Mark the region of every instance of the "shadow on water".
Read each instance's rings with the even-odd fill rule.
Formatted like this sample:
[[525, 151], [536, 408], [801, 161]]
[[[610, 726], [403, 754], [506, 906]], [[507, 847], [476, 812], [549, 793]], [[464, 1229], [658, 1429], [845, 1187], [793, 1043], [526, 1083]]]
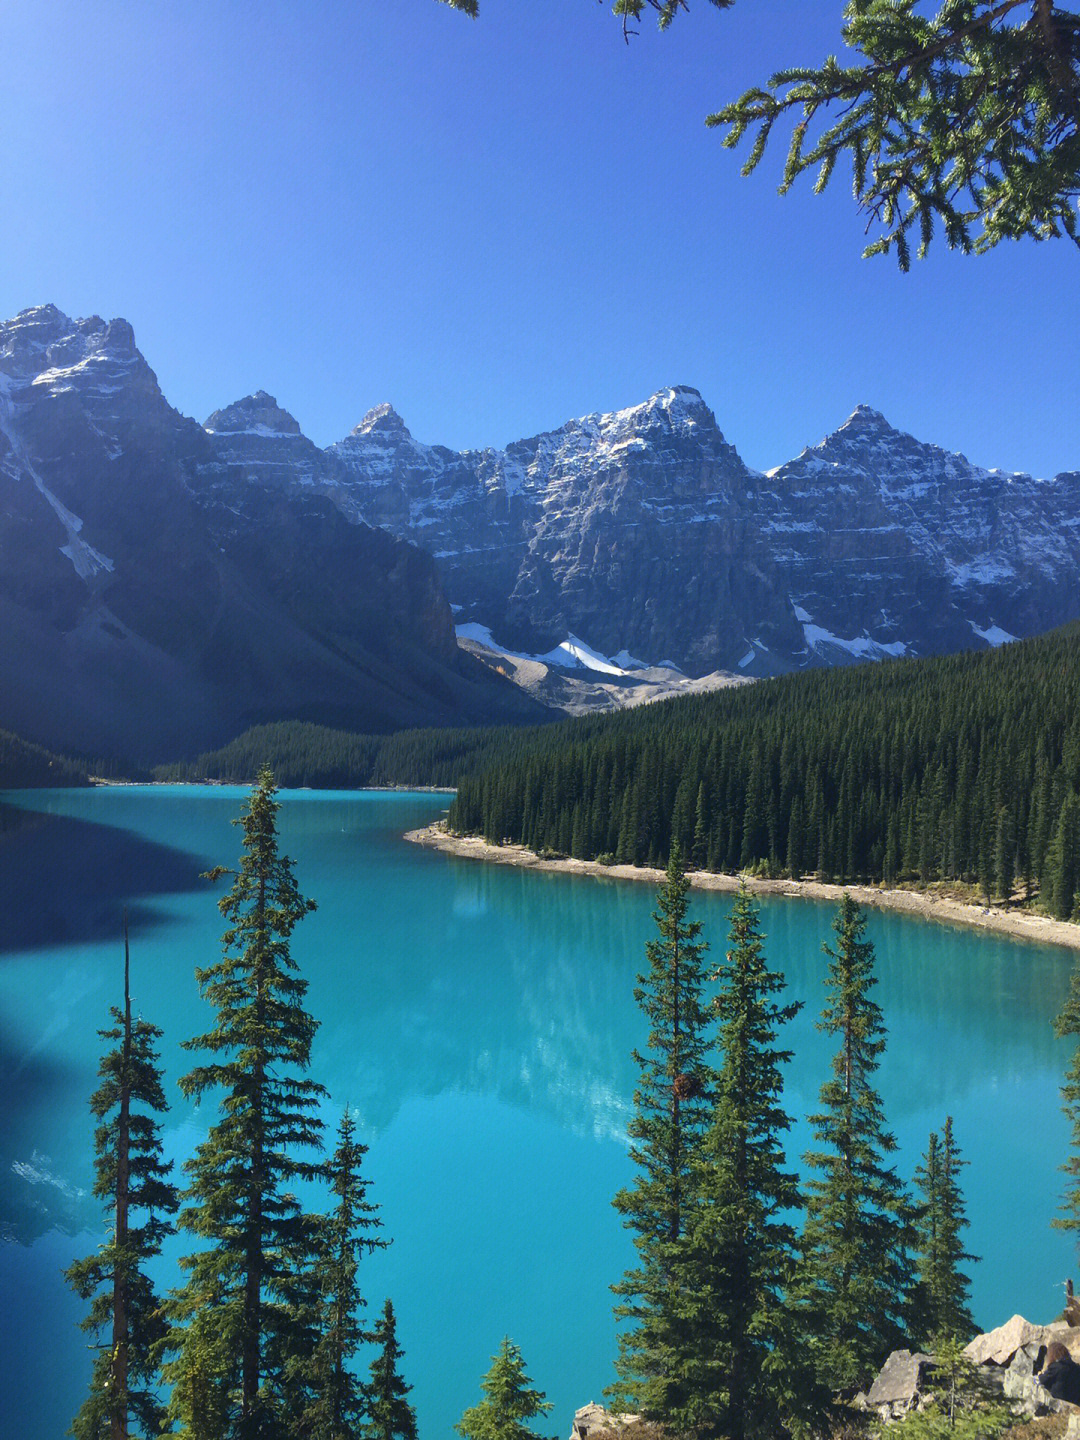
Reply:
[[[208, 863], [202, 856], [155, 842], [124, 829], [79, 818], [0, 804], [0, 910], [4, 959], [64, 947], [119, 942], [126, 907], [133, 936], [158, 929], [167, 920], [148, 898], [197, 891]], [[99, 1225], [101, 1204], [91, 1196], [92, 1175], [85, 1143], [85, 1113], [81, 1105], [72, 1109], [72, 1095], [86, 1088], [85, 1066], [50, 1043], [32, 1042], [5, 1024], [0, 1028], [0, 1238], [28, 1244], [52, 1230], [70, 1234]], [[49, 967], [36, 983], [64, 990], [57, 1002], [57, 1023], [82, 1004], [77, 978]], [[106, 1021], [104, 1012], [92, 1018], [94, 1028]]]
[[51, 1156], [40, 1149], [39, 1118], [43, 1111], [55, 1113], [69, 1107], [79, 1067], [29, 1051], [5, 1030], [0, 1033], [0, 1240], [27, 1244], [54, 1229], [70, 1235], [98, 1224], [101, 1206], [89, 1193], [91, 1182], [88, 1167], [79, 1184], [57, 1173]]
[[23, 951], [61, 945], [92, 943], [120, 935], [126, 905], [132, 934], [161, 923], [157, 914], [139, 896], [189, 893], [204, 884], [199, 877], [211, 862], [200, 856], [141, 837], [128, 830], [68, 816], [40, 813], [0, 803], [0, 905], [3, 915], [3, 951]]

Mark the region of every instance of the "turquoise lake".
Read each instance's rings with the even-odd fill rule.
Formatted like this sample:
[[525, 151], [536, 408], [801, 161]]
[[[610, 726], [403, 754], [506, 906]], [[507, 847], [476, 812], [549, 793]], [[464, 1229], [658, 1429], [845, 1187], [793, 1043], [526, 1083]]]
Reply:
[[[422, 1437], [450, 1437], [504, 1334], [520, 1345], [534, 1382], [556, 1404], [542, 1431], [567, 1435], [574, 1408], [596, 1398], [613, 1378], [614, 1331], [608, 1287], [631, 1262], [632, 1245], [609, 1201], [631, 1177], [624, 1137], [636, 1077], [629, 1053], [646, 1032], [631, 993], [652, 926], [652, 886], [490, 867], [416, 848], [400, 837], [445, 810], [446, 795], [285, 792], [279, 830], [302, 889], [320, 908], [296, 929], [292, 951], [310, 982], [307, 1007], [319, 1021], [312, 1072], [331, 1091], [330, 1124], [348, 1103], [370, 1148], [364, 1164], [392, 1246], [362, 1262], [370, 1310], [393, 1298]], [[91, 1186], [91, 1095], [100, 1046], [96, 1033], [122, 986], [121, 911], [130, 911], [135, 1008], [164, 1029], [163, 1058], [174, 1106], [166, 1120], [167, 1152], [178, 1161], [190, 1154], [214, 1115], [183, 1102], [174, 1081], [191, 1063], [178, 1042], [209, 1027], [192, 971], [219, 955], [218, 893], [199, 873], [237, 859], [241, 788], [111, 787], [97, 790], [7, 793], [0, 817], [0, 1231], [0, 1409], [6, 1433], [28, 1440], [60, 1440], [82, 1398], [90, 1355], [76, 1323], [84, 1307], [65, 1287], [60, 1268], [96, 1246], [105, 1228]], [[1061, 1310], [1062, 1281], [1077, 1270], [1074, 1240], [1051, 1229], [1069, 1137], [1057, 1090], [1070, 1049], [1051, 1034], [1072, 966], [1069, 952], [894, 915], [869, 915], [890, 1042], [878, 1078], [907, 1179], [947, 1113], [965, 1158], [976, 1319], [987, 1328], [1017, 1312], [1045, 1321]], [[789, 1155], [798, 1158], [811, 1140], [806, 1124], [832, 1053], [816, 1027], [832, 908], [812, 901], [777, 899], [761, 904], [768, 956], [805, 1008], [789, 1029]], [[696, 893], [692, 905], [716, 954], [724, 945], [730, 898]], [[160, 1264], [160, 1283], [173, 1284], [178, 1244]]]

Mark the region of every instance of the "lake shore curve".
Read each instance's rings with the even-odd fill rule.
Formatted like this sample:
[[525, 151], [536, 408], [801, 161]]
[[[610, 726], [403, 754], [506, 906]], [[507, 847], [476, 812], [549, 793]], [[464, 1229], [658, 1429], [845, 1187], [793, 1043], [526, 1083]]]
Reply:
[[[969, 904], [947, 897], [911, 890], [861, 885], [842, 885], [811, 880], [773, 879], [690, 870], [687, 877], [694, 888], [733, 893], [745, 883], [751, 893], [837, 902], [847, 892], [861, 905], [911, 914], [942, 923], [979, 928], [1022, 939], [1080, 950], [1080, 924], [1022, 911], [1008, 911]], [[665, 871], [653, 868], [571, 859], [547, 859], [520, 845], [494, 845], [476, 836], [455, 836], [448, 833], [443, 822], [438, 822], [406, 833], [406, 841], [459, 857], [555, 873], [592, 875], [612, 879], [645, 882], [656, 886], [663, 882]]]

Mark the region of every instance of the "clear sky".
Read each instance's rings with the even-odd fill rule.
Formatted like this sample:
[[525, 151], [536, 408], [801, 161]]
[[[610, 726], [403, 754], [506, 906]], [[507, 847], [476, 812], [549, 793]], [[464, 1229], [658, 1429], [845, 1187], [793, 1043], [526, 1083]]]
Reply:
[[666, 384], [696, 385], [747, 462], [766, 469], [821, 438], [862, 401], [897, 425], [985, 464], [1046, 474], [1080, 467], [1080, 253], [1067, 241], [1002, 246], [984, 258], [964, 258], [939, 245], [905, 277], [890, 258], [862, 262], [863, 224], [841, 173], [825, 196], [776, 194], [783, 144], [748, 181], [703, 116], [784, 64], [817, 61], [838, 46], [840, 0], [742, 0], [728, 13], [700, 1], [663, 36], [647, 21], [629, 46], [604, 0], [483, 0], [478, 22], [426, 0], [7, 0], [0, 7], [0, 205], [0, 315], [50, 300], [72, 315], [125, 315], [170, 401], [195, 418], [260, 387], [273, 393], [320, 445], [345, 435], [371, 405], [391, 400], [419, 439], [459, 447], [505, 444], [578, 415], [635, 404]]

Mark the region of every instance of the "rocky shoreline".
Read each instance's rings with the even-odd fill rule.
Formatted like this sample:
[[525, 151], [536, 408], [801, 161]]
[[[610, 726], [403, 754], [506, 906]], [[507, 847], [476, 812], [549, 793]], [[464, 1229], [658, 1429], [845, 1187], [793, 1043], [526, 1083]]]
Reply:
[[[777, 880], [745, 876], [745, 885], [756, 894], [838, 901], [846, 891], [861, 905], [917, 915], [942, 923], [977, 927], [1013, 937], [1080, 950], [1080, 925], [1026, 912], [987, 908], [924, 892], [857, 885], [844, 886], [809, 880]], [[405, 834], [405, 840], [460, 857], [557, 873], [593, 875], [606, 878], [660, 884], [665, 876], [661, 870], [622, 864], [607, 865], [576, 859], [546, 859], [520, 845], [495, 846], [478, 837], [450, 835], [441, 821]], [[737, 891], [744, 882], [743, 876], [694, 871], [688, 875], [693, 887], [730, 893]]]
[[[1061, 1417], [1055, 1430], [1042, 1429], [1043, 1437], [1052, 1434], [1064, 1440], [1080, 1440], [1080, 1406], [1054, 1397], [1039, 1381], [1049, 1345], [1055, 1341], [1064, 1346], [1074, 1362], [1080, 1353], [1080, 1328], [1075, 1300], [1068, 1298], [1066, 1315], [1047, 1325], [1033, 1324], [1018, 1314], [994, 1330], [975, 1336], [961, 1352], [969, 1370], [959, 1383], [967, 1393], [961, 1405], [970, 1417], [978, 1407], [1005, 1402], [1013, 1418], [1009, 1432], [1027, 1421], [1052, 1416]], [[845, 1402], [851, 1409], [886, 1427], [912, 1413], [940, 1407], [942, 1386], [934, 1380], [939, 1361], [930, 1353], [903, 1349], [892, 1352], [869, 1387]], [[657, 1434], [654, 1427], [642, 1424], [639, 1415], [612, 1412], [592, 1401], [576, 1410], [569, 1440], [629, 1440]]]

